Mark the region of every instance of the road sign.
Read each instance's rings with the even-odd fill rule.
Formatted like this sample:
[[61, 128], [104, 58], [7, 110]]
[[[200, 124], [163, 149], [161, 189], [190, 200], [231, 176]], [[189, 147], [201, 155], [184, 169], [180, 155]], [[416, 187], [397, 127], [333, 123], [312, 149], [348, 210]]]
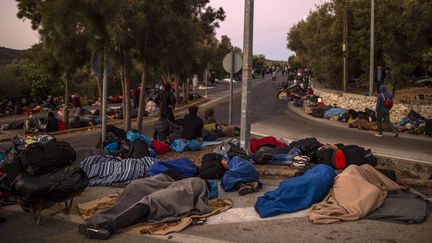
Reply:
[[102, 48], [97, 48], [93, 53], [91, 60], [91, 68], [94, 73], [97, 77], [101, 77], [103, 74], [103, 55]]
[[[232, 57], [232, 53], [228, 53], [224, 58], [223, 60], [223, 64], [224, 70], [228, 72], [229, 74], [231, 71], [233, 58]], [[233, 73], [236, 73], [240, 71], [242, 67], [243, 63], [241, 55], [237, 53], [234, 53], [234, 68]]]
[[[103, 75], [104, 70], [103, 69], [103, 48], [97, 48], [93, 53], [91, 60], [91, 68], [94, 73], [97, 77], [102, 77]], [[108, 73], [112, 73], [113, 67], [113, 60], [112, 56], [108, 51], [107, 55]]]

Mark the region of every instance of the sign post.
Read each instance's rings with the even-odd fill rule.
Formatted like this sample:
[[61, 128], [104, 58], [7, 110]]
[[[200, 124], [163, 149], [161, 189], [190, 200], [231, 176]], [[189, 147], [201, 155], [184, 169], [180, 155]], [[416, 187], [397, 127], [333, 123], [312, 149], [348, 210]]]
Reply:
[[229, 114], [228, 125], [231, 126], [232, 124], [232, 118], [233, 108], [232, 110], [233, 104], [233, 75], [241, 70], [242, 64], [243, 62], [241, 56], [237, 53], [234, 52], [233, 48], [231, 48], [231, 52], [226, 55], [223, 60], [223, 66], [225, 70], [226, 71], [230, 73], [230, 88], [229, 109]]

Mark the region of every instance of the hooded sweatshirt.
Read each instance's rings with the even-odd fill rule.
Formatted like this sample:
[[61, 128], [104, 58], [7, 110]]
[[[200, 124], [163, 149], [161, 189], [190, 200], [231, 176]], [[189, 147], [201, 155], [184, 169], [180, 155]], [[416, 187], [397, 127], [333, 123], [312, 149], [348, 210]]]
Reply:
[[376, 108], [376, 110], [377, 112], [389, 110], [390, 109], [385, 108], [384, 105], [384, 98], [391, 99], [393, 98], [391, 94], [389, 93], [388, 92], [385, 85], [380, 85], [379, 89], [380, 93], [377, 97]]

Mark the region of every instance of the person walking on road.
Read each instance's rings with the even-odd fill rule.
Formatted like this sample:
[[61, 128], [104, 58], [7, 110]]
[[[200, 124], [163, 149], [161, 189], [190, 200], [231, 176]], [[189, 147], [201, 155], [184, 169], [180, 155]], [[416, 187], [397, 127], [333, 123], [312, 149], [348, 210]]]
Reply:
[[387, 90], [386, 86], [382, 84], [379, 88], [379, 93], [377, 99], [376, 105], [377, 121], [378, 129], [378, 133], [375, 134], [375, 136], [380, 137], [384, 136], [383, 135], [382, 120], [385, 122], [389, 130], [393, 132], [395, 137], [397, 138], [398, 137], [398, 133], [390, 121], [390, 112], [392, 104], [392, 96]]
[[273, 70], [272, 75], [272, 81], [276, 81], [276, 72], [277, 71]]

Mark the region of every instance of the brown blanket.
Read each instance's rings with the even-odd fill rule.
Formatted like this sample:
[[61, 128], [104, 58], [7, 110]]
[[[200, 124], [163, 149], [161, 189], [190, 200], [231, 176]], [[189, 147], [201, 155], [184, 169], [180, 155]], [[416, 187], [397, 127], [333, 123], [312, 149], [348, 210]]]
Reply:
[[313, 223], [320, 224], [326, 224], [344, 221], [352, 221], [364, 218], [367, 214], [380, 207], [383, 203], [387, 195], [388, 191], [400, 190], [402, 187], [385, 176], [368, 164], [359, 166], [351, 165], [335, 178], [335, 182], [333, 188], [322, 202], [312, 206], [311, 210], [308, 216], [309, 220]]

